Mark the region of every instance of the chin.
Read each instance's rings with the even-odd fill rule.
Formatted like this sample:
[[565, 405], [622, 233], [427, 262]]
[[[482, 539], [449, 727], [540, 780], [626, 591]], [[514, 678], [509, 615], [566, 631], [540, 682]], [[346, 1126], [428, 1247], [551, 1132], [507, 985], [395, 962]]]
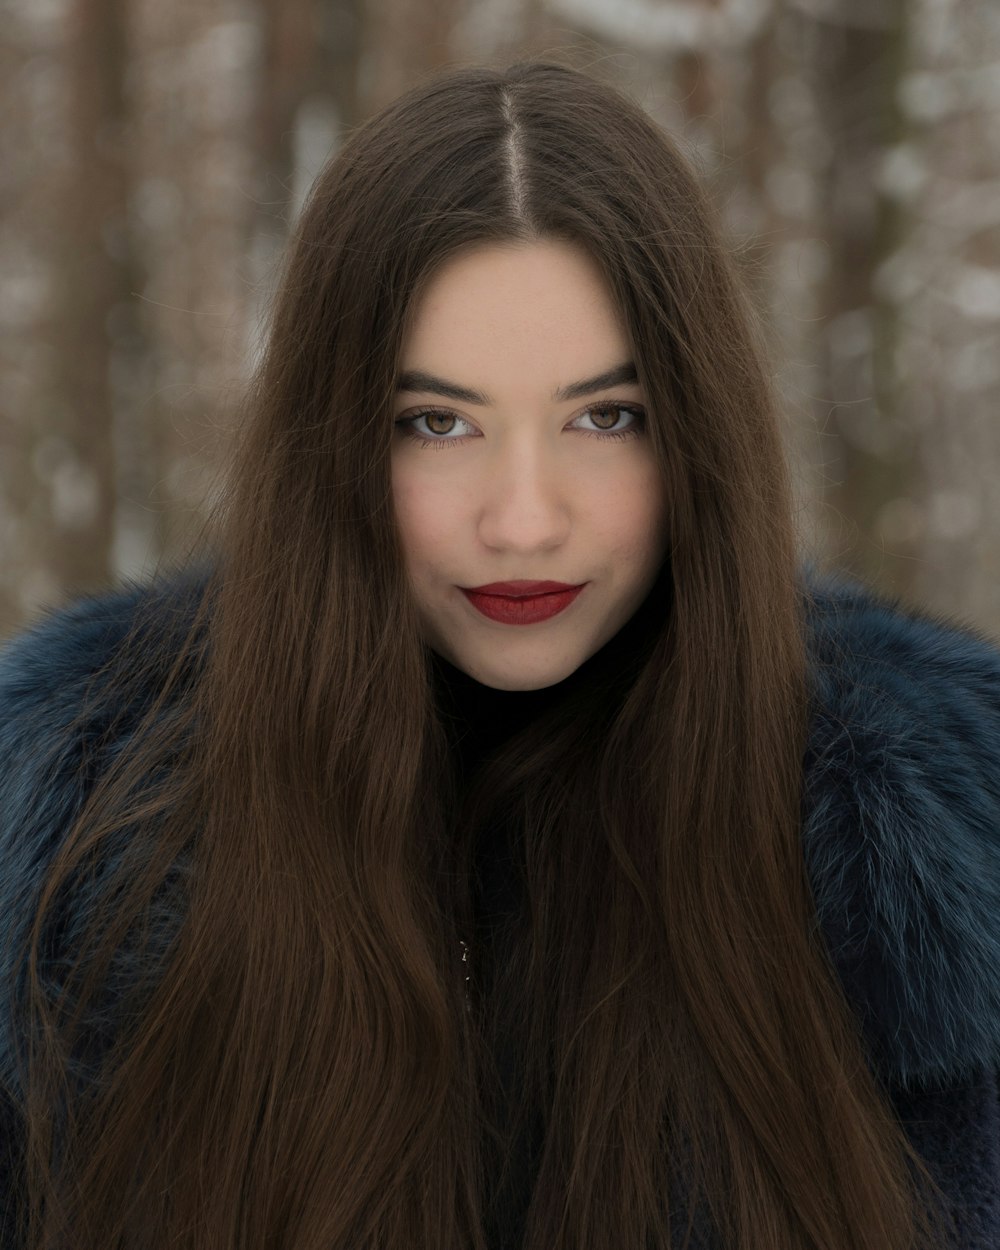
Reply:
[[521, 680], [511, 679], [484, 680], [480, 683], [495, 689], [508, 692], [529, 692], [547, 688], [558, 683], [561, 678], [554, 680], [545, 679], [531, 680], [525, 679]]
[[570, 676], [579, 666], [579, 662], [564, 662], [546, 669], [532, 671], [498, 671], [494, 666], [473, 664], [466, 665], [454, 659], [453, 663], [482, 684], [498, 690], [509, 691], [532, 691], [544, 689], [558, 684]]

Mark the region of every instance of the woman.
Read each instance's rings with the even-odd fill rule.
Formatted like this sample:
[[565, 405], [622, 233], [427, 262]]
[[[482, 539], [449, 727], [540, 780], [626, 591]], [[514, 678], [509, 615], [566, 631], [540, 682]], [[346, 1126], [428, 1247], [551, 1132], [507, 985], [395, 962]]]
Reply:
[[448, 73], [409, 93], [356, 133], [319, 178], [296, 232], [225, 498], [210, 539], [180, 570], [69, 606], [7, 646], [0, 679], [3, 884], [10, 923], [4, 1068], [12, 1148], [8, 1214], [32, 1219], [11, 1244], [39, 1247], [528, 1247], [882, 1250], [995, 1244], [1000, 1183], [1000, 923], [1000, 655], [975, 633], [910, 613], [797, 564], [786, 473], [761, 345], [703, 195], [670, 143], [630, 101], [569, 68], [539, 63]]

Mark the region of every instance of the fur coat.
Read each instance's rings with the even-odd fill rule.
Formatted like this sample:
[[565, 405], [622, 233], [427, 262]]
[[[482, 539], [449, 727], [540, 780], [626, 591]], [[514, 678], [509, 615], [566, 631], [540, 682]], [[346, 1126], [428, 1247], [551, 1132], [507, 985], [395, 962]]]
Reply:
[[[817, 918], [848, 999], [858, 1015], [871, 1065], [887, 1089], [910, 1139], [949, 1198], [963, 1250], [996, 1250], [1000, 1245], [1000, 652], [986, 637], [965, 626], [908, 609], [858, 584], [805, 567], [812, 709], [804, 769], [802, 848], [817, 904]], [[32, 899], [55, 847], [79, 808], [88, 770], [78, 767], [94, 748], [115, 750], [153, 690], [136, 692], [136, 707], [97, 710], [69, 731], [89, 679], [111, 658], [140, 611], [150, 645], [169, 655], [173, 630], [194, 606], [204, 575], [192, 569], [150, 589], [133, 583], [50, 612], [0, 649], [0, 909], [6, 932], [0, 960], [0, 1082], [13, 1092], [14, 1002], [23, 974], [11, 955], [32, 913]], [[9, 1154], [16, 1156], [16, 1119], [10, 1093], [5, 1100]], [[0, 1215], [13, 1201], [0, 1193]]]

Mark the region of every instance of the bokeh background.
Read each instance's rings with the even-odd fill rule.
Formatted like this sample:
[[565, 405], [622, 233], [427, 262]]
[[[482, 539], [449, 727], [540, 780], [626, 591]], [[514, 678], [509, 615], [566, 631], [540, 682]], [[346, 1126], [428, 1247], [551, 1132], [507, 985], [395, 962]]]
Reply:
[[5, 0], [0, 35], [0, 637], [67, 597], [145, 574], [182, 553], [212, 504], [228, 439], [239, 438], [238, 398], [256, 358], [280, 250], [312, 178], [348, 131], [409, 85], [444, 64], [552, 53], [622, 86], [675, 135], [709, 187], [771, 335], [804, 549], [903, 598], [1000, 636], [1000, 5], [996, 0]]

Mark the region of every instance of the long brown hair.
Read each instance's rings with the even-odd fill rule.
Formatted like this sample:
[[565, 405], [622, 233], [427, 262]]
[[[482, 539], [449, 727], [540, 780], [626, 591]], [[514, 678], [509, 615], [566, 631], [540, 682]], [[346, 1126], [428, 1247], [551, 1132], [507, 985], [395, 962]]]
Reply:
[[[48, 878], [31, 939], [27, 1149], [32, 1250], [162, 1247], [232, 1250], [482, 1250], [504, 1147], [491, 1148], [490, 1054], [507, 1029], [522, 1025], [521, 1116], [540, 1116], [542, 1142], [523, 1244], [532, 1250], [668, 1247], [700, 1210], [727, 1247], [763, 1250], [901, 1250], [943, 1244], [925, 1221], [928, 1177], [865, 1062], [858, 1031], [819, 936], [798, 833], [809, 690], [789, 486], [760, 337], [704, 194], [669, 139], [626, 97], [567, 66], [525, 63], [448, 72], [414, 89], [353, 134], [318, 179], [297, 227], [210, 544], [209, 576], [188, 619], [157, 589], [99, 686], [142, 722], [110, 728], [99, 776]], [[488, 756], [467, 786], [460, 783], [433, 665], [411, 602], [393, 513], [389, 468], [392, 392], [407, 313], [421, 284], [454, 250], [490, 240], [572, 239], [596, 259], [625, 318], [648, 407], [649, 433], [669, 498], [669, 555], [629, 647], [606, 647], [588, 680]], [[459, 943], [469, 919], [468, 854], [477, 832], [497, 819], [519, 829], [527, 900], [508, 963], [483, 999], [466, 1008]], [[108, 876], [57, 995], [41, 971], [57, 905], [88, 864]], [[113, 1029], [86, 1031], [107, 1015], [108, 982], [120, 983]], [[113, 977], [126, 950], [136, 985]]]

